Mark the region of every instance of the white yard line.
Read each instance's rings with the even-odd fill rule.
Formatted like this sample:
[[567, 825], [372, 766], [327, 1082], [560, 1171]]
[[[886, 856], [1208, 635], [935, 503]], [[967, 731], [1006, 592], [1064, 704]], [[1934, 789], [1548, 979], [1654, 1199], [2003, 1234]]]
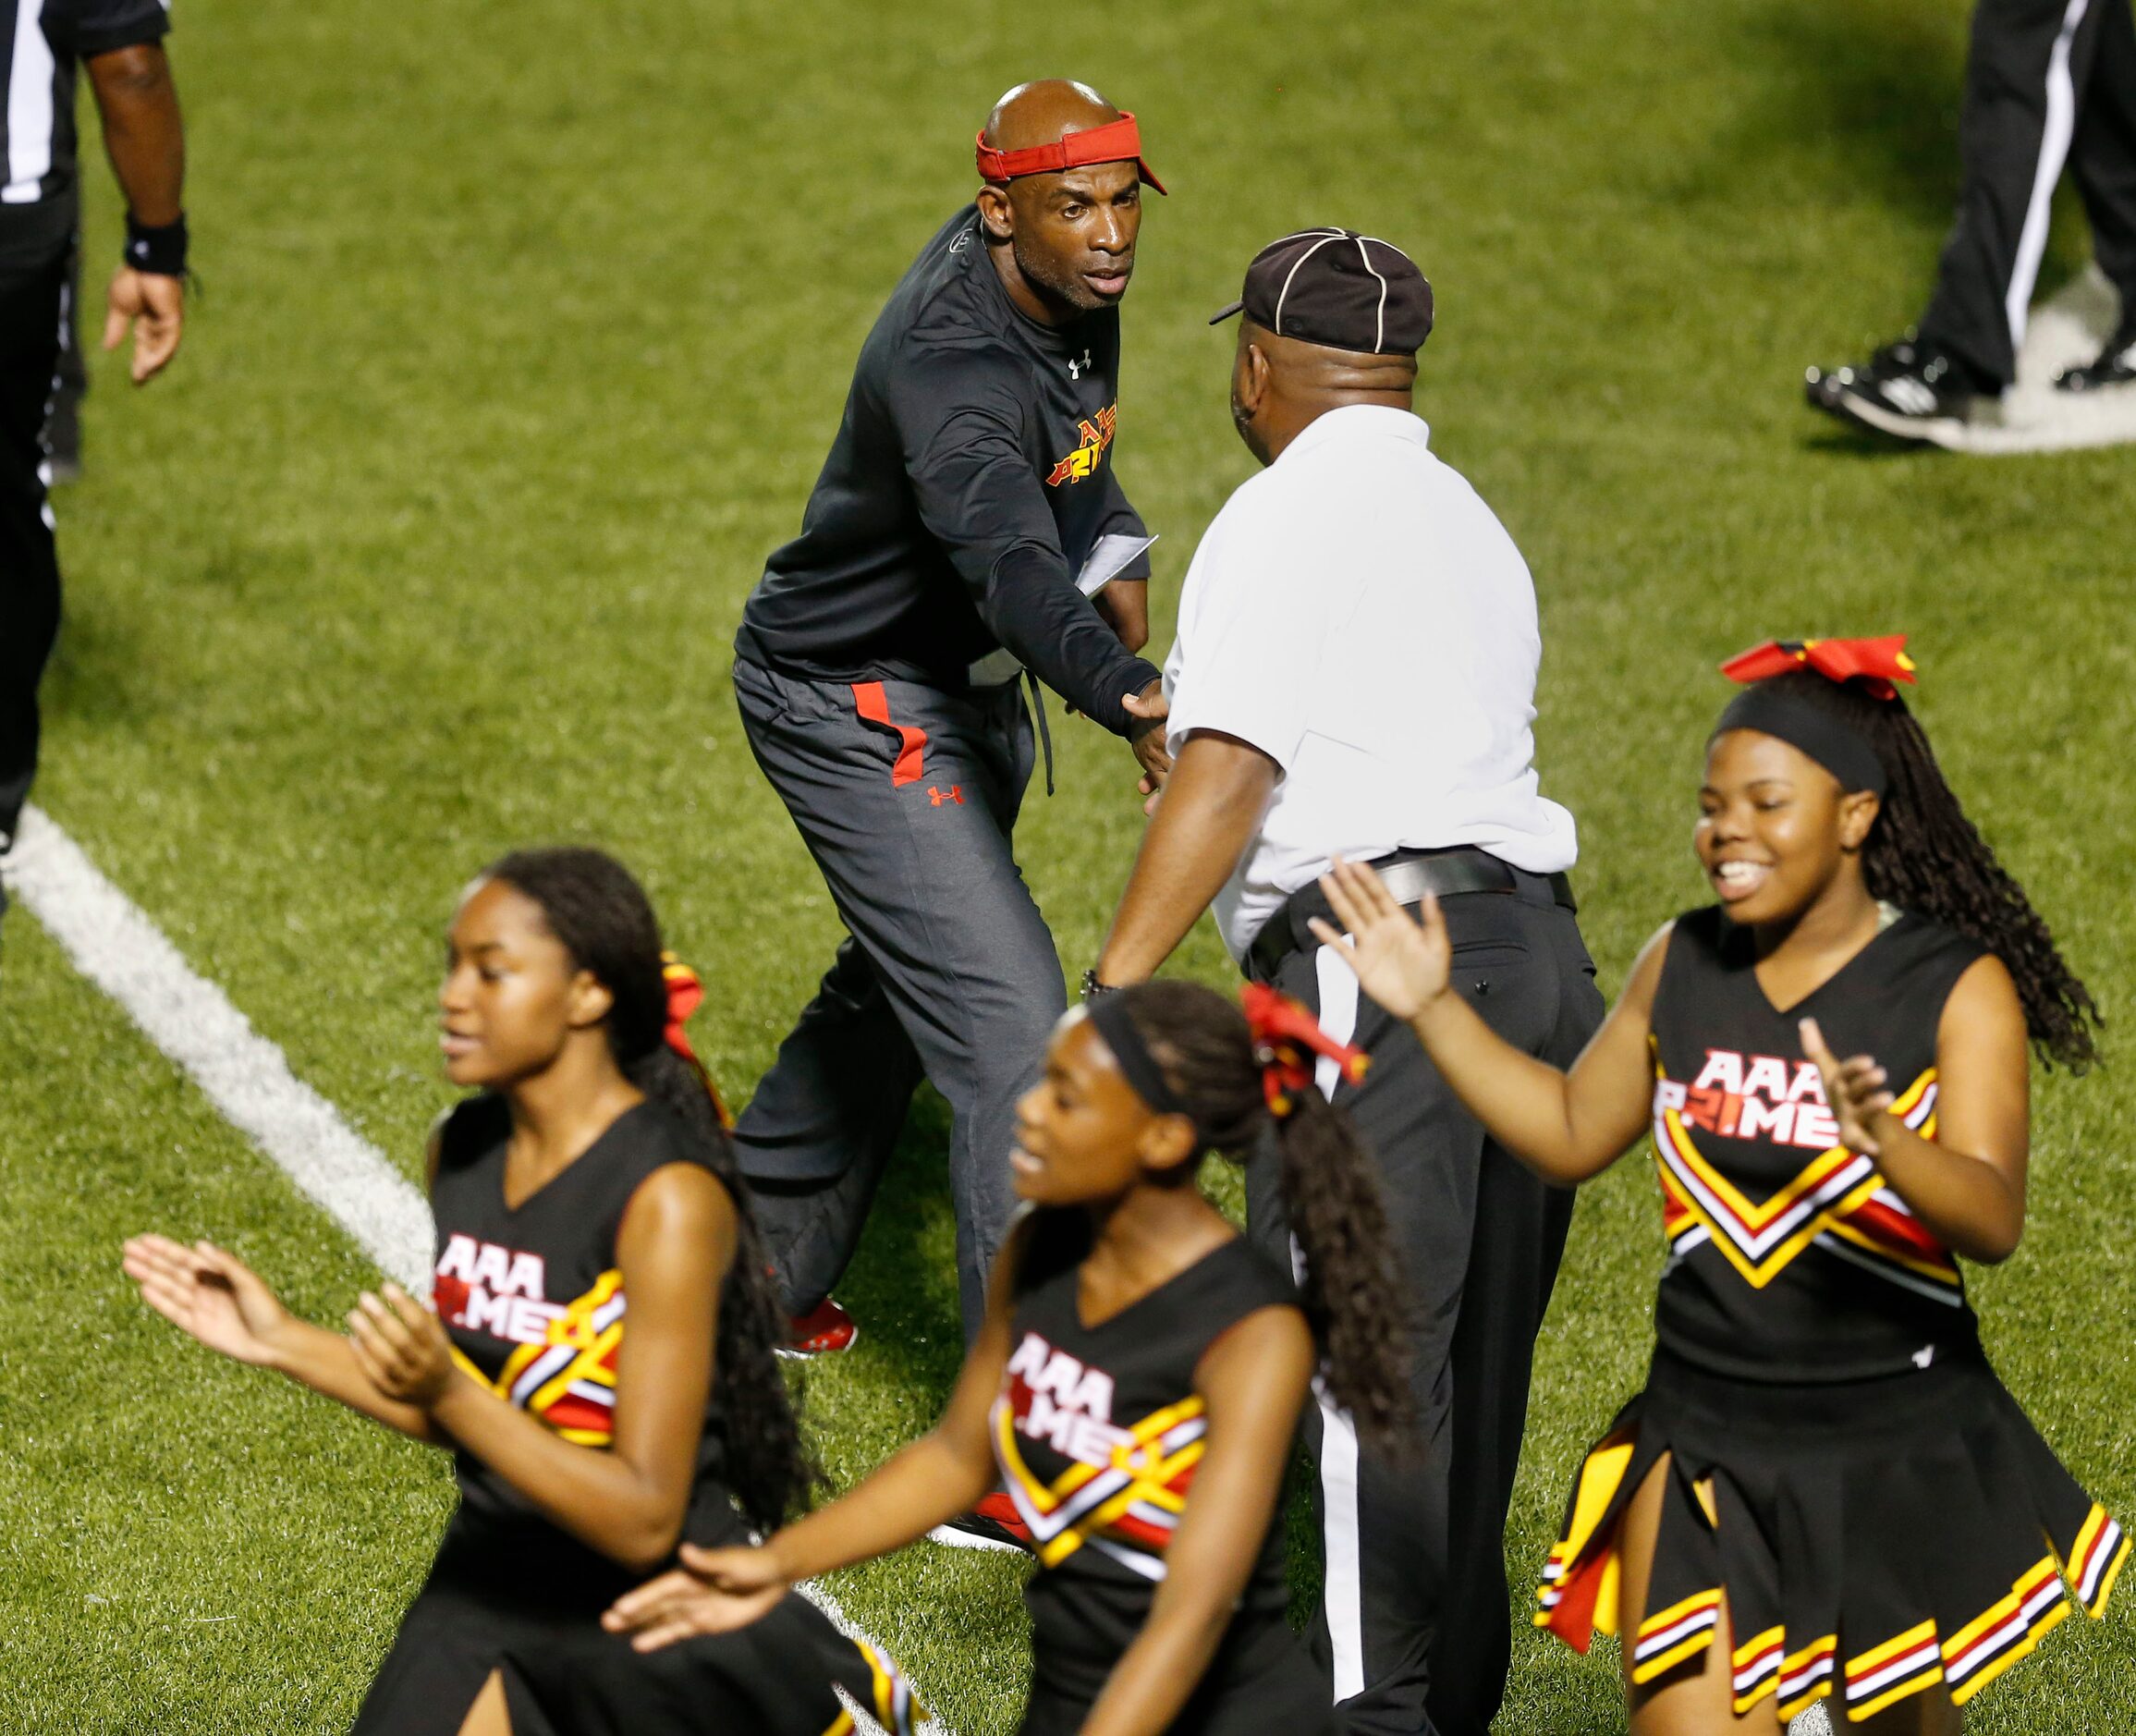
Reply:
[[[326, 1099], [295, 1076], [279, 1046], [259, 1033], [217, 985], [197, 973], [153, 922], [103, 874], [63, 829], [34, 805], [26, 809], [4, 873], [9, 890], [66, 951], [79, 971], [119, 1005], [150, 1041], [190, 1077], [225, 1118], [247, 1135], [298, 1189], [340, 1224], [380, 1267], [420, 1296], [430, 1290], [433, 1226], [422, 1194], [376, 1148], [351, 1129]], [[888, 1656], [819, 1584], [799, 1587], [842, 1632]], [[953, 1736], [938, 1720], [935, 1736]]]

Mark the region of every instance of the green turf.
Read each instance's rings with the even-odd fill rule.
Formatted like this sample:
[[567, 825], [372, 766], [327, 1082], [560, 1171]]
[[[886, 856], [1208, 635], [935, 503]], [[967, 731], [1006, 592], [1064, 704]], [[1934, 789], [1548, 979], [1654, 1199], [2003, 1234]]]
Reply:
[[[1173, 198], [1153, 203], [1128, 332], [1120, 472], [1156, 529], [1160, 642], [1194, 536], [1250, 466], [1224, 414], [1226, 336], [1202, 326], [1258, 244], [1294, 226], [1340, 221], [1412, 246], [1439, 291], [1420, 407], [1528, 553], [1545, 617], [1540, 764], [1581, 821], [1583, 924], [1612, 984], [1647, 931], [1699, 894], [1687, 847], [1696, 743], [1721, 696], [1713, 662], [1770, 632], [1913, 630], [1927, 679], [1921, 705], [1957, 782], [2114, 1015], [2136, 984], [2127, 455], [1982, 462], [1873, 450], [1800, 406], [1800, 365], [1853, 357], [1917, 312], [1953, 189], [1959, 0], [1089, 3], [1056, 16], [976, 0], [910, 8], [764, 4], [188, 0], [172, 44], [189, 109], [201, 300], [174, 373], [137, 397], [106, 364], [89, 407], [89, 478], [58, 500], [70, 593], [42, 800], [357, 1126], [409, 1169], [441, 1102], [428, 1015], [443, 916], [464, 876], [508, 844], [587, 838], [633, 862], [713, 990], [697, 1035], [737, 1095], [760, 1073], [838, 934], [828, 899], [741, 745], [726, 675], [732, 626], [766, 550], [794, 528], [868, 320], [915, 246], [970, 189], [966, 141], [995, 92], [1019, 77], [1074, 71], [1138, 110]], [[423, 1453], [187, 1348], [124, 1296], [113, 1254], [134, 1228], [226, 1236], [329, 1319], [363, 1276], [350, 1251], [12, 912], [0, 1007], [0, 1249], [16, 1278], [0, 1330], [9, 1509], [0, 1728], [78, 1730], [330, 1730], [346, 1719], [421, 1569], [448, 1492]], [[2114, 1065], [2041, 1092], [2032, 1236], [1975, 1290], [2008, 1378], [2096, 1494], [2136, 1513], [2130, 1082]], [[843, 1477], [924, 1424], [956, 1357], [939, 1106], [923, 1104], [848, 1292], [867, 1326], [861, 1350], [813, 1379], [811, 1408]], [[1578, 1450], [1637, 1379], [1660, 1240], [1649, 1179], [1633, 1163], [1589, 1191], [1547, 1334], [1509, 1547], [1518, 1579], [1533, 1571]], [[840, 1587], [968, 1736], [1011, 1729], [1022, 1667], [1012, 1569], [922, 1547]], [[1031, 798], [1022, 856], [1073, 970], [1091, 957], [1141, 826], [1117, 744], [1068, 724], [1057, 799]], [[2101, 1732], [2123, 1727], [2136, 1629], [2066, 1626], [1978, 1707], [1977, 1730]], [[1546, 1736], [1621, 1729], [1608, 1658], [1579, 1661], [1522, 1632], [1504, 1731]], [[91, 259], [115, 256], [116, 210], [92, 165]], [[1204, 927], [1178, 968], [1225, 979]], [[2049, 254], [2056, 281], [2082, 257], [2068, 222]]]

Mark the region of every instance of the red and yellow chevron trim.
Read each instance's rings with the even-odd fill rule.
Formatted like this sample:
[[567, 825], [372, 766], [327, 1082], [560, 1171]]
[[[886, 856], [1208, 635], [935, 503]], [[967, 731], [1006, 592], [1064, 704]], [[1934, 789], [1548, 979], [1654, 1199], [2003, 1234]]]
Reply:
[[1644, 1685], [1706, 1648], [1712, 1642], [1719, 1622], [1723, 1595], [1721, 1588], [1714, 1587], [1695, 1594], [1643, 1620], [1634, 1644], [1633, 1683]]
[[1731, 1676], [1734, 1711], [1739, 1717], [1752, 1710], [1760, 1701], [1777, 1691], [1785, 1651], [1784, 1629], [1774, 1627], [1737, 1647], [1731, 1655]]
[[2094, 1503], [2080, 1530], [2066, 1562], [2070, 1581], [2086, 1613], [2095, 1619], [2103, 1617], [2118, 1578], [2130, 1553], [2130, 1540], [2118, 1522], [2100, 1506]]
[[[1946, 1253], [1909, 1218], [1903, 1220], [1874, 1198], [1886, 1185], [1870, 1159], [1837, 1145], [1813, 1156], [1791, 1180], [1762, 1202], [1752, 1202], [1703, 1155], [1678, 1109], [1658, 1105], [1654, 1126], [1656, 1159], [1664, 1199], [1664, 1229], [1673, 1247], [1695, 1226], [1703, 1227], [1727, 1260], [1752, 1288], [1763, 1289], [1823, 1233], [1833, 1229], [1866, 1252], [1955, 1288], [1959, 1278]], [[1891, 1112], [1901, 1119], [1921, 1108], [1936, 1078], [1935, 1069], [1925, 1070], [1895, 1103]], [[1771, 1230], [1792, 1216], [1800, 1218], [1785, 1236], [1761, 1248]], [[1934, 1115], [1922, 1120], [1923, 1137], [1933, 1137]]]
[[1961, 1705], [1976, 1693], [2033, 1650], [2043, 1635], [2067, 1616], [2070, 1606], [2053, 1556], [2044, 1557], [2016, 1583], [2010, 1594], [1942, 1644], [1943, 1671], [1954, 1705]]
[[623, 1337], [626, 1304], [621, 1270], [611, 1268], [550, 1324], [543, 1342], [517, 1346], [494, 1382], [485, 1382], [498, 1396], [536, 1416], [566, 1440], [580, 1446], [607, 1447], [612, 1439], [616, 1363]]
[[1551, 1548], [1538, 1590], [1534, 1626], [1549, 1629], [1581, 1654], [1588, 1650], [1593, 1632], [1613, 1633], [1618, 1631], [1620, 1572], [1613, 1534], [1598, 1534], [1610, 1512], [1635, 1449], [1636, 1431], [1627, 1428], [1605, 1438], [1589, 1452], [1581, 1468], [1565, 1535]]
[[1934, 1620], [1928, 1620], [1848, 1660], [1844, 1671], [1848, 1721], [1863, 1722], [1892, 1705], [1943, 1680], [1943, 1659]]
[[[1115, 1449], [1111, 1465], [1073, 1464], [1050, 1486], [1031, 1471], [1018, 1448], [1013, 1410], [1006, 1401], [996, 1400], [994, 1416], [996, 1459], [1041, 1522], [1033, 1526], [1033, 1543], [1043, 1565], [1055, 1567], [1093, 1537], [1108, 1536], [1140, 1552], [1164, 1553], [1186, 1500], [1194, 1471], [1204, 1452], [1203, 1428], [1167, 1456], [1153, 1458], [1153, 1446], [1183, 1424], [1199, 1424], [1206, 1410], [1201, 1397], [1194, 1396], [1149, 1415], [1129, 1430], [1130, 1442]], [[1049, 1537], [1044, 1521], [1099, 1478], [1117, 1485]]]
[[1836, 1664], [1837, 1643], [1836, 1634], [1825, 1634], [1794, 1653], [1784, 1654], [1776, 1680], [1776, 1717], [1788, 1722], [1829, 1693]]

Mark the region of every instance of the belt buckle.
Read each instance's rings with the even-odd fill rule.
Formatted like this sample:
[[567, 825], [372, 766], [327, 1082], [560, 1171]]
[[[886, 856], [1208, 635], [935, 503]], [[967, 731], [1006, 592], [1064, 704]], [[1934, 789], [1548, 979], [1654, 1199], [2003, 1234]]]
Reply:
[[975, 688], [998, 686], [1017, 679], [1023, 671], [1023, 666], [1014, 654], [1002, 646], [983, 658], [970, 664], [966, 673], [966, 685]]

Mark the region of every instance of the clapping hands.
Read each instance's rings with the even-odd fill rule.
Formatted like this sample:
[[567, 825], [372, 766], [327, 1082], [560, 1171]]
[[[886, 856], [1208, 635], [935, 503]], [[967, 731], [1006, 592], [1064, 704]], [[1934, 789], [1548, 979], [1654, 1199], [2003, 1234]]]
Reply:
[[125, 1242], [121, 1266], [152, 1308], [208, 1348], [244, 1364], [275, 1366], [292, 1319], [269, 1287], [238, 1259], [203, 1240], [188, 1247], [161, 1235], [144, 1234]]
[[436, 1314], [389, 1281], [383, 1288], [383, 1297], [367, 1290], [360, 1296], [358, 1308], [348, 1313], [349, 1339], [360, 1369], [384, 1397], [428, 1410], [444, 1394], [454, 1374], [449, 1339]]
[[1799, 1033], [1806, 1057], [1819, 1069], [1828, 1107], [1836, 1122], [1840, 1142], [1847, 1149], [1873, 1158], [1882, 1156], [1881, 1143], [1874, 1126], [1896, 1101], [1888, 1087], [1886, 1070], [1869, 1056], [1857, 1056], [1842, 1061], [1833, 1054], [1814, 1019], [1805, 1018], [1799, 1021]]

